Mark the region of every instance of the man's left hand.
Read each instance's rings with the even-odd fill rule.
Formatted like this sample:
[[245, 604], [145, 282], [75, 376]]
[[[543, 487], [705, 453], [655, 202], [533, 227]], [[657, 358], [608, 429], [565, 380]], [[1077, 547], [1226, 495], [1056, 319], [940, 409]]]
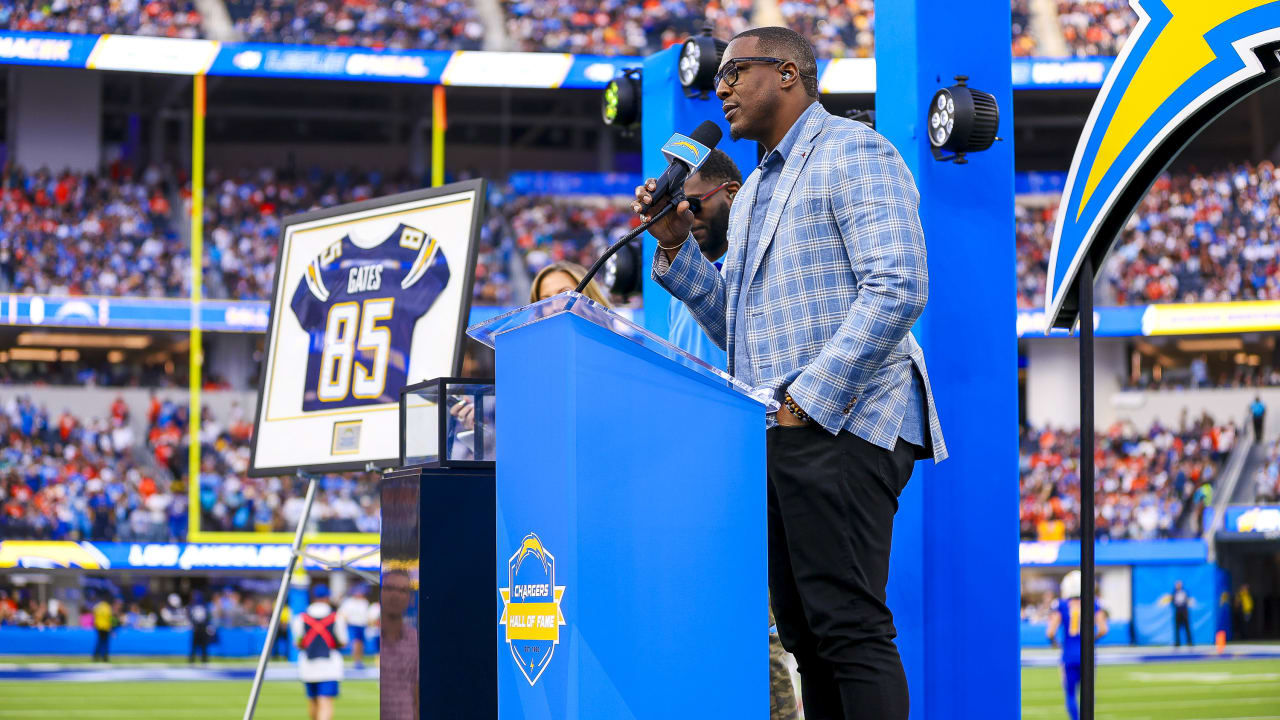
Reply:
[[792, 413], [784, 403], [777, 412], [776, 418], [779, 425], [785, 427], [802, 427], [808, 425], [809, 421], [801, 420]]

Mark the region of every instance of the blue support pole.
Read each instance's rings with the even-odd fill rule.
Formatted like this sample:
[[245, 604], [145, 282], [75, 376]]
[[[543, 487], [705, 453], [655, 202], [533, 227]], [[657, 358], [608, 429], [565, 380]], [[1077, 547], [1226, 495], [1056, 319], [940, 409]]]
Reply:
[[[978, 3], [956, 14], [954, 3], [937, 0], [897, 0], [877, 7], [877, 129], [899, 148], [921, 192], [921, 217], [928, 242], [931, 289], [929, 306], [914, 331], [923, 348], [952, 458], [938, 466], [922, 463], [901, 498], [895, 529], [889, 596], [911, 692], [912, 719], [1019, 718], [1020, 705], [1017, 441], [1017, 375], [1013, 203], [1013, 146], [1009, 139], [971, 157], [965, 166], [934, 161], [925, 131], [927, 105], [936, 89], [954, 84], [954, 75], [969, 75], [969, 85], [994, 94], [1002, 112], [999, 136], [1012, 138], [1010, 15], [1005, 3]], [[720, 145], [747, 175], [755, 168], [757, 148], [753, 141], [730, 142], [716, 98], [705, 101], [685, 99], [676, 75], [678, 46], [647, 58], [642, 77], [644, 176], [656, 177], [666, 165], [656, 149], [675, 131], [688, 133], [704, 119], [718, 120], [726, 134]], [[645, 235], [645, 326], [662, 337], [666, 334], [669, 296], [647, 276], [655, 242]]]
[[[739, 167], [744, 179], [757, 165], [757, 144], [753, 141], [731, 141], [719, 99], [711, 92], [706, 100], [686, 97], [678, 78], [678, 59], [681, 46], [677, 45], [645, 58], [642, 74], [642, 170], [644, 177], [658, 177], [666, 168], [667, 162], [660, 152], [661, 147], [675, 131], [688, 136], [704, 120], [716, 121], [725, 135], [717, 147], [727, 153]], [[643, 325], [662, 338], [667, 336], [670, 295], [650, 278], [650, 268], [656, 245], [653, 236], [644, 233], [644, 308]]]
[[[877, 129], [895, 144], [914, 174], [921, 196], [921, 217], [928, 244], [931, 289], [928, 307], [914, 331], [924, 348], [951, 459], [938, 466], [921, 464], [903, 497], [896, 527], [889, 594], [911, 687], [913, 719], [1019, 718], [1020, 706], [1017, 439], [1017, 383], [1015, 273], [1010, 15], [1007, 3], [966, 4], [962, 13], [945, 0], [897, 0], [877, 5]], [[955, 84], [955, 75], [967, 75], [971, 86], [994, 94], [1002, 112], [999, 136], [1006, 139], [960, 165], [935, 161], [927, 137], [927, 107], [936, 89]]]

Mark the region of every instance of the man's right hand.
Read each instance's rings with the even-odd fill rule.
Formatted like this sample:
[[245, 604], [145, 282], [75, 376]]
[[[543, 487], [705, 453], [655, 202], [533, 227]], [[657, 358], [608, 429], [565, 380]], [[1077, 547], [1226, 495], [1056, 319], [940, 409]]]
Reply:
[[[669, 259], [673, 259], [682, 243], [687, 239], [695, 219], [687, 201], [680, 202], [676, 209], [652, 225], [648, 230], [662, 245], [673, 249], [665, 251]], [[662, 198], [659, 206], [646, 208], [642, 206], [652, 203], [651, 194], [656, 187], [656, 180], [650, 177], [644, 185], [636, 187], [635, 192], [636, 201], [632, 205], [633, 211], [640, 215], [641, 221], [646, 221], [669, 204], [669, 198]]]

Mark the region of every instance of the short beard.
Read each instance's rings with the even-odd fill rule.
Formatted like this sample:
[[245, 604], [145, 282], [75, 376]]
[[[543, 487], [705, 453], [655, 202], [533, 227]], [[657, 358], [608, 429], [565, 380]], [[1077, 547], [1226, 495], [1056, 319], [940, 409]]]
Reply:
[[727, 253], [728, 245], [727, 235], [730, 209], [726, 203], [716, 217], [710, 218], [706, 224], [707, 228], [706, 244], [699, 243], [699, 247], [704, 256], [713, 262], [721, 258]]

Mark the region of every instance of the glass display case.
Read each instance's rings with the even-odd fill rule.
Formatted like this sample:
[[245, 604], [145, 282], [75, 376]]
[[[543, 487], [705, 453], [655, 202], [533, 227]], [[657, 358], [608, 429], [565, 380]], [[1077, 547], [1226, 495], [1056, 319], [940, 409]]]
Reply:
[[432, 465], [438, 467], [492, 467], [496, 458], [495, 437], [495, 387], [493, 379], [455, 378], [437, 378], [404, 387], [401, 392], [400, 407], [400, 467], [415, 465]]

